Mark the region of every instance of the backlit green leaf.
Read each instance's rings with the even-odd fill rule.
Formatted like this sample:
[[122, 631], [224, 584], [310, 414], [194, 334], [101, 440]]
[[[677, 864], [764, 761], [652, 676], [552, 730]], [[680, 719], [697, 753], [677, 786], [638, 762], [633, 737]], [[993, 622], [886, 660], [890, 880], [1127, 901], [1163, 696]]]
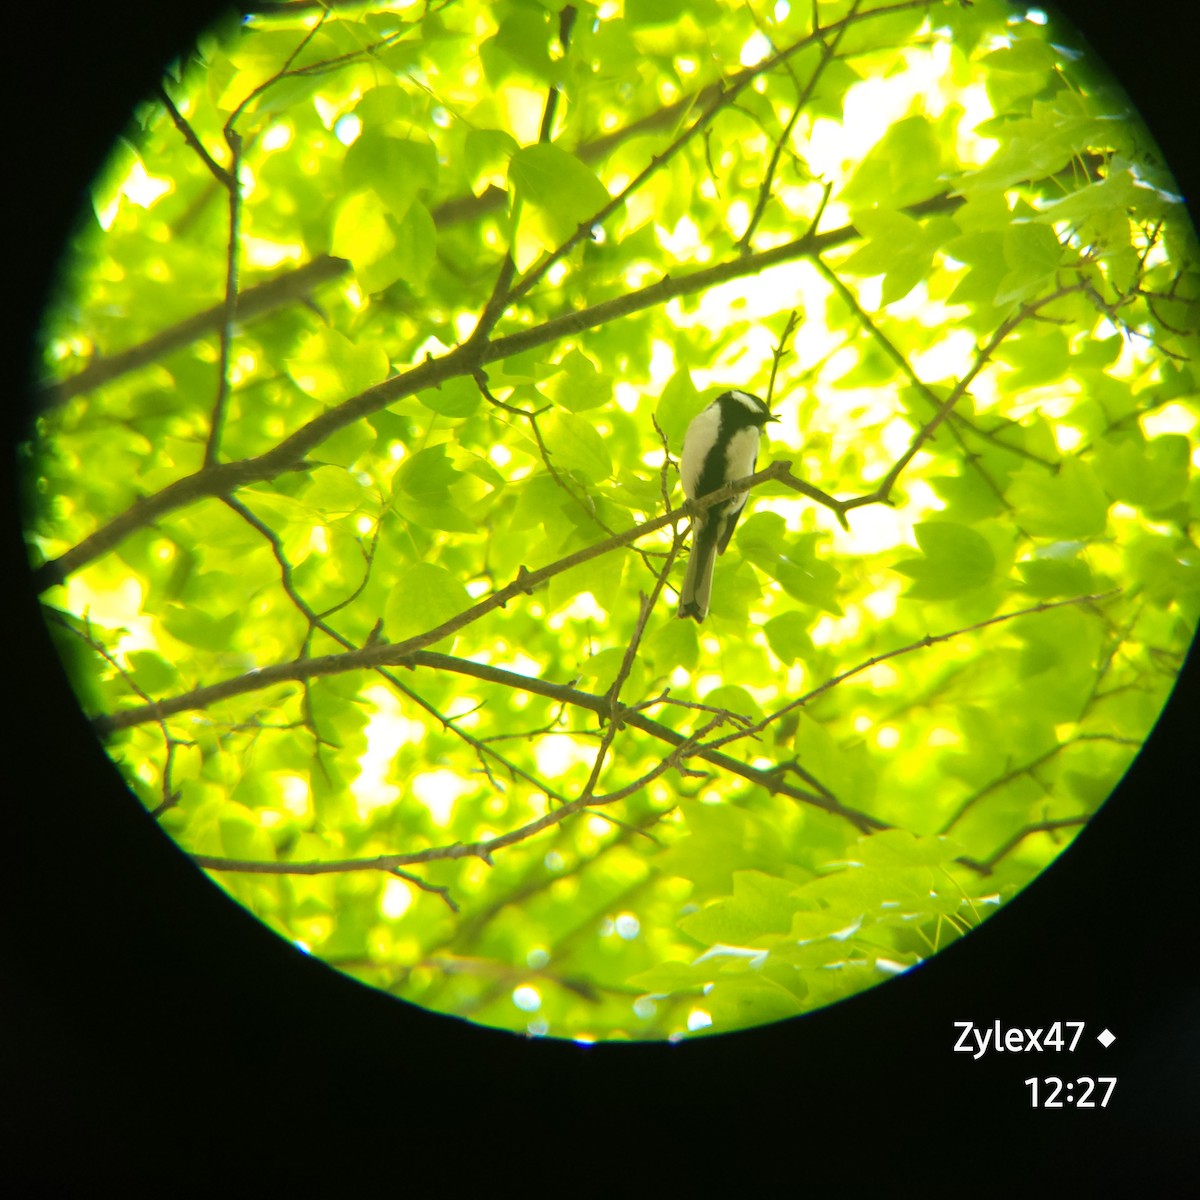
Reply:
[[591, 423], [570, 413], [555, 411], [541, 421], [543, 438], [553, 466], [557, 469], [577, 472], [590, 482], [597, 483], [607, 479], [612, 473], [612, 462], [603, 440]]
[[390, 641], [398, 642], [435, 628], [470, 607], [470, 599], [460, 580], [444, 568], [432, 563], [416, 563], [406, 569], [399, 577], [388, 595], [384, 612], [384, 630]]
[[988, 541], [972, 528], [951, 522], [937, 521], [920, 523], [914, 527], [914, 534], [923, 553], [923, 558], [901, 560], [894, 568], [915, 581], [906, 594], [913, 598], [940, 600], [952, 598], [988, 582], [995, 571], [995, 555]]
[[318, 399], [328, 402], [342, 401], [357, 394], [385, 378], [391, 368], [386, 353], [381, 345], [369, 343], [357, 345], [336, 330], [323, 329], [307, 338], [298, 353], [286, 362], [288, 373], [299, 388]]

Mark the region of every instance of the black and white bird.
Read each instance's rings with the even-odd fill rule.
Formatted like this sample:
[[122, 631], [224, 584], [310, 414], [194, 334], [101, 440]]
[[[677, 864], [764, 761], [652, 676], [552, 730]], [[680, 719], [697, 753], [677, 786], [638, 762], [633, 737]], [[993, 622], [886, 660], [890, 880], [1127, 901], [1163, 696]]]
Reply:
[[[767, 422], [777, 420], [760, 398], [744, 391], [732, 390], [722, 393], [692, 420], [685, 433], [680, 462], [681, 479], [685, 496], [691, 501], [717, 490], [731, 482], [754, 473], [762, 428]], [[716, 554], [724, 553], [748, 495], [745, 491], [709, 507], [694, 517], [692, 546], [680, 598], [678, 616], [703, 621], [708, 612]]]

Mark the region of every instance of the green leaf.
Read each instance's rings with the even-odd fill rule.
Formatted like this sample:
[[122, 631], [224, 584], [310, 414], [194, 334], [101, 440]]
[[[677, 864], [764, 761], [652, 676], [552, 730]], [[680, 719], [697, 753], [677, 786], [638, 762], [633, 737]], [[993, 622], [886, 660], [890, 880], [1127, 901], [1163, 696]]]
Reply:
[[430, 499], [447, 492], [460, 479], [461, 474], [450, 459], [447, 444], [440, 444], [417, 452], [404, 460], [395, 476], [395, 486], [415, 499]]
[[578, 472], [587, 482], [600, 483], [612, 475], [612, 462], [602, 437], [589, 422], [570, 413], [555, 411], [539, 422], [546, 448], [555, 469]]
[[1003, 280], [1008, 273], [1004, 258], [1004, 233], [990, 230], [972, 230], [947, 242], [943, 248], [945, 255], [969, 268], [962, 273], [949, 298], [952, 303], [988, 308], [995, 304]]
[[388, 206], [374, 191], [361, 191], [346, 197], [337, 208], [333, 222], [330, 250], [332, 254], [349, 260], [360, 275], [368, 272], [370, 267], [385, 257], [395, 247], [395, 237], [388, 221]]
[[1085, 595], [1097, 589], [1089, 565], [1080, 559], [1036, 558], [1025, 562], [1017, 563], [1017, 568], [1024, 581], [1024, 590], [1037, 597], [1046, 599], [1058, 597]]
[[507, 186], [510, 160], [520, 146], [510, 133], [497, 129], [473, 129], [468, 132], [465, 143], [465, 163], [472, 189], [476, 194], [480, 194], [489, 186]]
[[550, 15], [544, 9], [532, 7], [516, 11], [503, 20], [495, 36], [483, 44], [481, 55], [489, 75], [497, 85], [502, 84], [515, 70], [544, 84], [558, 83], [558, 67], [550, 57], [549, 42], [552, 32]]
[[524, 269], [539, 248], [548, 252], [557, 249], [609, 203], [609, 194], [595, 174], [577, 158], [552, 143], [539, 143], [519, 149], [512, 157], [509, 168], [510, 183], [519, 202], [518, 235], [527, 241], [526, 250], [519, 254], [518, 268]]
[[680, 19], [689, 6], [682, 0], [626, 0], [625, 9], [625, 17], [631, 27], [672, 25]]
[[942, 235], [947, 226], [940, 223], [923, 226], [905, 214], [881, 209], [854, 213], [855, 228], [868, 240], [842, 263], [841, 269], [855, 275], [885, 275], [882, 299], [885, 305], [901, 299], [930, 275], [934, 255], [944, 239]]
[[1031, 116], [1013, 120], [998, 119], [978, 127], [977, 132], [986, 136], [1002, 136], [1000, 148], [985, 166], [962, 177], [957, 184], [962, 193], [969, 196], [986, 191], [1002, 191], [1022, 182], [1044, 179], [1065, 169], [1072, 159], [1094, 146], [1107, 147], [1114, 132], [1114, 123], [1106, 117], [1093, 115], [1084, 98], [1060, 91], [1051, 103], [1034, 101]]
[[779, 559], [779, 548], [787, 537], [787, 523], [781, 515], [771, 512], [752, 513], [740, 521], [736, 533], [736, 538], [739, 549], [748, 560], [768, 571]]
[[315, 455], [322, 463], [348, 468], [353, 466], [376, 445], [377, 433], [367, 421], [359, 421], [346, 426], [321, 442], [318, 450]]
[[869, 804], [876, 791], [878, 768], [857, 735], [842, 736], [802, 711], [798, 716], [795, 734], [792, 740], [797, 760], [807, 773], [826, 786], [837, 780], [838, 799], [847, 804]]
[[[761, 710], [748, 691], [742, 687], [735, 685], [723, 685], [706, 693], [703, 698], [704, 702], [709, 708], [723, 711], [739, 716], [755, 720], [761, 717]], [[706, 714], [701, 720], [705, 722], [708, 718]]]
[[[580, 679], [587, 681], [588, 689], [600, 694], [606, 694], [615, 682], [620, 671], [625, 655], [624, 649], [612, 647], [588, 658], [580, 668]], [[631, 665], [630, 673], [625, 682], [625, 686], [633, 693], [639, 690], [644, 672], [636, 662]], [[557, 603], [551, 605], [556, 609], [573, 598], [576, 593], [572, 592], [569, 596], [564, 597]]]
[[727, 894], [732, 890], [732, 871], [739, 869], [757, 869], [769, 874], [779, 874], [784, 866], [784, 850], [779, 841], [778, 830], [755, 814], [728, 804], [713, 805], [693, 804], [686, 811], [687, 835], [676, 841], [655, 860], [664, 873], [686, 879], [710, 893]]
[[302, 495], [303, 500], [326, 519], [331, 521], [345, 517], [361, 510], [368, 499], [368, 495], [360, 482], [349, 471], [333, 466], [322, 466], [311, 471]]
[[939, 836], [920, 836], [906, 830], [892, 829], [859, 839], [852, 852], [854, 860], [865, 867], [941, 866], [950, 863], [961, 852], [961, 848], [948, 838]]
[[1048, 284], [1052, 282], [1063, 259], [1063, 249], [1052, 231], [1041, 224], [1013, 225], [1004, 235], [1003, 252], [1008, 270], [998, 285], [995, 303], [1000, 306], [1034, 297]]
[[723, 620], [745, 625], [749, 623], [751, 610], [762, 603], [763, 591], [761, 580], [742, 562], [736, 560], [732, 554], [726, 554], [718, 557], [715, 569], [713, 592], [710, 611], [712, 615]]
[[287, 360], [285, 364], [288, 374], [302, 391], [325, 403], [336, 403], [357, 395], [387, 377], [391, 367], [386, 352], [378, 343], [357, 345], [344, 335], [331, 328], [323, 328], [306, 338], [297, 354]]
[[799, 612], [791, 611], [772, 618], [765, 624], [764, 629], [772, 650], [779, 659], [787, 665], [807, 658], [811, 653], [813, 648], [809, 630], [809, 619]]
[[576, 349], [571, 349], [560, 362], [562, 372], [552, 377], [541, 389], [558, 405], [572, 412], [579, 412], [608, 403], [612, 400], [612, 388], [589, 359]]
[[966, 470], [961, 474], [950, 476], [936, 476], [931, 479], [937, 494], [945, 500], [947, 518], [957, 518], [960, 523], [972, 523], [997, 516], [1004, 510], [1001, 499], [977, 471]]
[[449, 418], [465, 418], [474, 414], [483, 399], [478, 387], [473, 380], [463, 376], [458, 376], [447, 381], [436, 388], [422, 391], [417, 394], [418, 400], [427, 408]]
[[759, 975], [749, 974], [730, 978], [719, 978], [705, 997], [703, 1005], [711, 1014], [714, 1028], [724, 1031], [737, 1029], [783, 1019], [798, 1014], [803, 1007], [796, 995], [772, 980]]
[[127, 654], [127, 664], [133, 682], [145, 693], [151, 695], [161, 695], [178, 684], [179, 674], [176, 666], [156, 651], [146, 650], [134, 650]]
[[368, 128], [347, 151], [343, 164], [343, 174], [347, 190], [358, 191], [370, 187], [383, 203], [391, 216], [398, 220], [403, 218], [419, 192], [431, 190], [437, 183], [438, 167], [436, 150], [431, 143], [409, 138], [399, 138]]
[[1107, 527], [1108, 501], [1091, 465], [1069, 458], [1054, 475], [1041, 468], [1028, 465], [1018, 473], [1006, 493], [1006, 498], [1014, 507], [1016, 524], [1034, 534], [1064, 539], [1096, 537], [1103, 533]]
[[855, 210], [855, 225], [865, 214], [861, 211], [873, 206], [893, 209], [917, 203], [942, 190], [944, 134], [924, 115], [907, 117], [892, 124], [862, 160], [841, 194], [842, 202]]
[[420, 451], [403, 462], [394, 479], [392, 504], [407, 520], [421, 526], [453, 532], [470, 532], [477, 528], [476, 524], [464, 511], [454, 492], [463, 475], [450, 460], [447, 445], [442, 444]]
[[681, 450], [683, 438], [689, 423], [705, 406], [705, 402], [692, 383], [687, 371], [676, 371], [661, 393], [655, 412], [655, 417], [664, 434], [673, 453], [678, 454]]
[[[628, 597], [623, 590], [624, 567], [622, 560], [614, 564], [610, 558], [597, 557], [554, 576], [549, 583], [549, 604], [552, 610], [557, 611], [571, 603], [580, 592], [589, 592], [599, 606], [611, 613], [620, 613], [628, 602]], [[617, 671], [614, 665], [611, 676], [605, 679], [604, 687], [611, 683]], [[635, 663], [637, 677], [641, 678], [642, 668]], [[581, 548], [573, 545], [571, 549]]]
[[243, 614], [239, 611], [230, 612], [219, 618], [197, 608], [172, 605], [165, 610], [162, 620], [163, 629], [177, 640], [200, 649], [218, 652], [231, 651], [234, 635], [243, 621]]
[[461, 581], [443, 567], [432, 563], [416, 563], [403, 571], [388, 595], [383, 616], [385, 634], [391, 642], [400, 642], [433, 629], [469, 608], [472, 602]]
[[1195, 620], [1195, 606], [1200, 587], [1200, 565], [1195, 558], [1194, 546], [1189, 542], [1177, 546], [1172, 539], [1159, 536], [1139, 536], [1131, 539], [1128, 556], [1130, 576], [1145, 591], [1148, 599], [1159, 604], [1175, 604], [1185, 606], [1191, 620]]
[[781, 583], [788, 594], [806, 604], [812, 605], [838, 616], [843, 614], [835, 596], [840, 576], [836, 568], [817, 557], [816, 550], [824, 535], [804, 534], [792, 539], [788, 538], [784, 519], [774, 512], [754, 513], [739, 524], [736, 535], [738, 549], [746, 559]]
[[905, 595], [915, 599], [940, 600], [953, 598], [989, 582], [995, 570], [995, 555], [988, 541], [974, 529], [952, 522], [936, 521], [917, 524], [913, 530], [923, 554], [923, 558], [902, 560], [893, 568], [915, 580]]
[[668, 960], [649, 970], [640, 972], [626, 980], [629, 985], [655, 995], [668, 995], [698, 990], [708, 983], [713, 973], [711, 966], [703, 963], [699, 964]]
[[1034, 220], [1048, 224], [1063, 222], [1078, 224], [1102, 215], [1117, 214], [1128, 230], [1126, 211], [1136, 205], [1138, 185], [1131, 170], [1127, 169], [1112, 171], [1103, 178], [1042, 206]]
[[1057, 56], [1053, 48], [1038, 37], [1029, 36], [1020, 38], [983, 56], [981, 62], [994, 72], [1031, 75], [1038, 83], [1039, 87], [1044, 86], [1044, 79], [1057, 68]]
[[1178, 501], [1183, 495], [1188, 481], [1191, 450], [1188, 438], [1180, 434], [1169, 434], [1147, 441], [1138, 432], [1116, 440], [1100, 442], [1096, 455], [1096, 475], [1105, 490], [1113, 499], [1153, 512]]
[[649, 661], [660, 674], [668, 674], [680, 666], [689, 670], [693, 668], [698, 660], [699, 648], [694, 622], [677, 620], [673, 615], [648, 633], [642, 644]]
[[418, 293], [422, 291], [436, 260], [437, 230], [429, 211], [421, 202], [413, 201], [404, 218], [395, 228], [395, 246], [389, 257], [388, 268], [394, 270], [394, 278], [398, 278]]
[[751, 945], [764, 934], [788, 932], [796, 906], [797, 884], [753, 869], [733, 872], [733, 893], [680, 920], [679, 927], [702, 943], [711, 944]]
[[562, 521], [563, 491], [550, 475], [544, 473], [523, 479], [515, 486], [516, 504], [509, 518], [509, 528], [520, 533], [541, 526], [545, 528], [549, 537], [549, 526], [557, 527]]
[[561, 370], [559, 364], [547, 361], [545, 351], [538, 349], [535, 349], [507, 357], [499, 362], [495, 367], [489, 368], [489, 378], [497, 385], [507, 385], [517, 382], [538, 382], [552, 377]]

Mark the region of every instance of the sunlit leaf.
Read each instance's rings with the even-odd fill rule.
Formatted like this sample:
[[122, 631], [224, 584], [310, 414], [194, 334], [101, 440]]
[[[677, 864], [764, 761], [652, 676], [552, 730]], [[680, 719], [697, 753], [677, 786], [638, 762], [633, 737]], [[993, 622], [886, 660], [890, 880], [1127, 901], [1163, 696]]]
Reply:
[[600, 482], [612, 474], [612, 462], [601, 436], [590, 423], [570, 413], [554, 412], [543, 421], [543, 437], [553, 466], [570, 471], [577, 471], [590, 482]]
[[[136, 800], [185, 854], [236, 857], [210, 878], [292, 944], [390, 996], [531, 1037], [665, 1040], [807, 1013], [889, 979], [967, 933], [1045, 870], [1114, 789], [1158, 719], [1200, 617], [1196, 240], [1168, 167], [1122, 94], [1059, 17], [1003, 3], [757, 5], [718, 0], [631, 0], [615, 5], [459, 0], [452, 4], [265, 5], [209, 34], [169, 72], [172, 112], [151, 91], [93, 185], [36, 342], [42, 405], [18, 460], [30, 558], [54, 642], [83, 709]], [[778, 475], [751, 492], [715, 571], [706, 619], [679, 619], [679, 596], [700, 522], [659, 523], [681, 497], [679, 459], [695, 416], [731, 387], [769, 398], [774, 416], [757, 458]], [[422, 654], [394, 650], [449, 623], [456, 629]], [[303, 876], [263, 871], [280, 863], [336, 866]], [[237, 189], [220, 177], [240, 145]]]
[[907, 593], [910, 597], [925, 599], [947, 599], [984, 584], [991, 578], [995, 568], [995, 557], [991, 547], [985, 538], [969, 527], [950, 522], [937, 521], [918, 524], [914, 528], [914, 534], [923, 553], [922, 558], [904, 560], [896, 564], [895, 569], [915, 580]]
[[435, 628], [469, 607], [470, 600], [460, 581], [444, 568], [431, 563], [417, 563], [409, 567], [400, 575], [388, 596], [384, 613], [384, 628], [390, 640], [399, 641]]
[[304, 342], [299, 352], [287, 362], [288, 373], [301, 389], [316, 398], [330, 402], [346, 399], [382, 380], [388, 374], [389, 364], [386, 352], [380, 345], [368, 343], [356, 345], [336, 330], [324, 329], [315, 333]]
[[609, 200], [608, 192], [592, 171], [573, 155], [553, 144], [541, 143], [521, 148], [510, 159], [509, 174], [517, 199], [523, 206], [518, 230], [526, 231], [536, 244], [546, 251], [552, 251], [571, 237], [584, 222], [598, 214]]

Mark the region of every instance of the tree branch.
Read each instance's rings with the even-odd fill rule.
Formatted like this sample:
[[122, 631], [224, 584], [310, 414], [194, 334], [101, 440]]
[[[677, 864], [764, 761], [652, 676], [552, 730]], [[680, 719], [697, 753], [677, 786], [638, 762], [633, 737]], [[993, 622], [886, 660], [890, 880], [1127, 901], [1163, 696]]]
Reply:
[[[205, 467], [140, 500], [55, 559], [46, 562], [32, 572], [38, 592], [63, 582], [69, 575], [113, 548], [130, 534], [170, 512], [206, 497], [220, 497], [249, 484], [265, 482], [287, 471], [302, 469], [302, 457], [338, 430], [416, 392], [438, 386], [455, 377], [474, 373], [479, 367], [635, 313], [736, 278], [753, 275], [771, 266], [816, 254], [859, 236], [852, 225], [822, 234], [808, 233], [792, 242], [675, 277], [668, 276], [644, 288], [576, 312], [567, 312], [536, 327], [477, 345], [467, 341], [439, 358], [430, 358], [319, 414], [266, 452], [247, 459]], [[953, 211], [965, 201], [949, 194], [918, 203], [905, 211], [914, 216]], [[873, 502], [877, 495], [858, 502]]]
[[1103, 593], [1077, 596], [1062, 600], [1042, 602], [1022, 609], [1000, 614], [968, 626], [937, 635], [929, 635], [900, 647], [874, 656], [836, 675], [775, 711], [756, 724], [720, 739], [715, 745], [722, 745], [760, 732], [789, 712], [807, 706], [820, 696], [849, 679], [883, 662], [1002, 623], [1058, 608], [1098, 603], [1119, 594], [1120, 588]]
[[239, 176], [241, 167], [242, 139], [239, 133], [227, 124], [225, 134], [230, 151], [230, 166], [228, 174], [229, 228], [226, 262], [225, 293], [219, 333], [218, 380], [217, 393], [211, 414], [203, 461], [205, 468], [216, 464], [232, 384], [230, 373], [235, 321], [238, 305], [239, 265], [242, 200]]
[[[55, 406], [100, 387], [123, 375], [162, 359], [174, 351], [220, 329], [226, 306], [223, 301], [158, 333], [137, 345], [110, 355], [92, 359], [82, 370], [59, 382], [42, 383], [36, 402], [43, 407]], [[305, 297], [317, 288], [346, 274], [351, 266], [346, 260], [324, 255], [242, 291], [238, 299], [237, 318], [243, 323], [272, 312]]]

